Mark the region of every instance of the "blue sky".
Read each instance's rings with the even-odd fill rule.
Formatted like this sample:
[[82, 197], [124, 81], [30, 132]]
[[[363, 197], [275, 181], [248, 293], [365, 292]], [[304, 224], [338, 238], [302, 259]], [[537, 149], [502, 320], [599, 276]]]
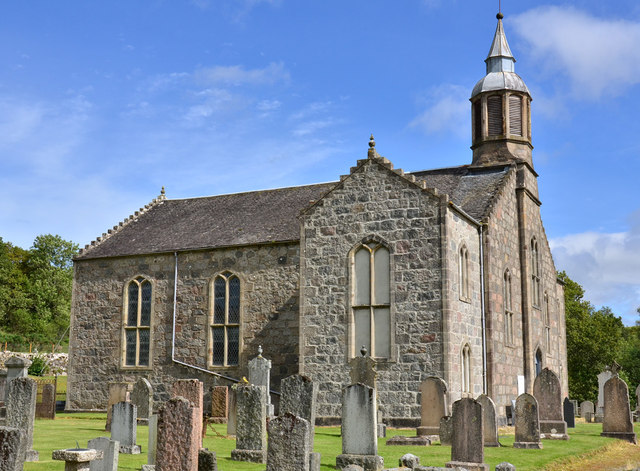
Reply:
[[[38, 234], [53, 233], [85, 245], [158, 195], [163, 184], [170, 199], [333, 181], [366, 154], [369, 135], [374, 132], [379, 152], [405, 171], [412, 171], [471, 163], [469, 92], [485, 72], [484, 63], [495, 29], [497, 1], [423, 0], [319, 0], [113, 1], [101, 2], [40, 0], [4, 3], [0, 21], [0, 237], [27, 249]], [[640, 119], [640, 4], [631, 0], [603, 1], [533, 2], [504, 0], [502, 5], [506, 33], [520, 73], [532, 93], [534, 164], [538, 173], [543, 217], [557, 267], [584, 286], [593, 304], [609, 306], [629, 324], [635, 323], [640, 302]]]

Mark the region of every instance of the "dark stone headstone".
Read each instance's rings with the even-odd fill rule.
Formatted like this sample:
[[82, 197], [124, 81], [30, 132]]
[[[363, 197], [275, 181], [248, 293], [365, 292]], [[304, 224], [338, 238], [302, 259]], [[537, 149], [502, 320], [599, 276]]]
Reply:
[[563, 402], [564, 419], [567, 424], [567, 428], [575, 428], [575, 412], [574, 405], [573, 401], [572, 401], [567, 398], [565, 398]]
[[537, 449], [542, 449], [542, 444], [540, 440], [540, 429], [538, 408], [538, 404], [535, 397], [527, 393], [523, 393], [516, 399], [515, 420], [515, 437], [514, 448]]
[[267, 458], [266, 471], [309, 471], [309, 465], [310, 441], [309, 436], [311, 432], [311, 427], [308, 421], [300, 417], [287, 413], [284, 415], [269, 419], [268, 425], [268, 437]]
[[216, 453], [205, 448], [201, 448], [198, 453], [198, 471], [217, 471], [217, 458]]
[[628, 386], [619, 376], [615, 375], [604, 384], [604, 404], [603, 427], [602, 436], [624, 440], [636, 444], [637, 440], [634, 431], [629, 402]]
[[237, 404], [237, 414], [236, 447], [231, 453], [231, 458], [235, 461], [245, 461], [262, 463], [266, 463], [267, 443], [266, 418], [267, 405], [266, 401], [267, 397], [264, 386], [259, 386], [251, 384], [240, 384], [235, 387]]
[[165, 402], [158, 412], [158, 423], [155, 471], [173, 471], [177, 470], [194, 471], [198, 468], [198, 454], [201, 438], [197, 432], [197, 409], [193, 403], [181, 396], [177, 396]]
[[56, 399], [55, 384], [44, 384], [43, 387], [41, 397], [41, 401], [36, 404], [36, 417], [46, 419], [55, 419], [56, 411]]
[[440, 444], [446, 446], [451, 446], [452, 444], [453, 426], [451, 416], [445, 416], [440, 419], [439, 434]]
[[453, 432], [451, 454], [451, 461], [446, 464], [447, 467], [454, 467], [471, 468], [478, 471], [484, 470], [489, 471], [489, 466], [484, 463], [483, 433], [483, 414], [482, 405], [476, 400], [469, 398], [463, 398], [454, 403], [452, 409], [452, 416]]
[[311, 428], [310, 437], [310, 451], [313, 451], [314, 439], [314, 432], [316, 412], [316, 400], [318, 388], [317, 384], [307, 377], [299, 375], [292, 375], [282, 380], [281, 385], [281, 394], [279, 414], [284, 415], [288, 413], [304, 419], [309, 422]]
[[544, 368], [534, 380], [533, 394], [538, 402], [541, 438], [568, 440], [567, 425], [563, 418], [562, 390], [558, 376], [548, 368]]
[[417, 434], [422, 436], [439, 435], [440, 419], [447, 415], [447, 402], [446, 398], [447, 388], [445, 381], [437, 377], [429, 377], [422, 382], [420, 387], [421, 397], [421, 424], [417, 429]]

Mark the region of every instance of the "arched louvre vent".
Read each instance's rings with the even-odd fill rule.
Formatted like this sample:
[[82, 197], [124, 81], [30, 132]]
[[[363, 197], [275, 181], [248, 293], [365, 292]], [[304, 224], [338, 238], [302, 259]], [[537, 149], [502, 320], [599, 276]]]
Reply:
[[502, 96], [494, 95], [487, 98], [488, 116], [488, 130], [489, 136], [498, 136], [503, 134], [502, 104]]
[[481, 100], [477, 100], [473, 105], [473, 140], [474, 142], [482, 138], [482, 115]]
[[509, 126], [511, 135], [519, 136], [523, 136], [522, 129], [522, 113], [521, 98], [518, 96], [513, 96], [513, 95], [509, 97], [509, 114], [510, 124]]

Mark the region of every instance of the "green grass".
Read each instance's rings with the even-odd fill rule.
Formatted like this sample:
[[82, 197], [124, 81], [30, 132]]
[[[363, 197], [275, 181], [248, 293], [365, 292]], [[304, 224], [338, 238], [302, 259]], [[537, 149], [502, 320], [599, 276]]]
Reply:
[[[601, 424], [590, 424], [578, 423], [576, 429], [570, 429], [571, 440], [567, 441], [543, 440], [544, 450], [521, 450], [512, 448], [514, 439], [513, 435], [501, 435], [500, 440], [504, 446], [500, 448], [485, 448], [485, 462], [493, 468], [500, 462], [507, 461], [515, 465], [519, 471], [541, 470], [554, 461], [578, 456], [603, 447], [616, 440], [600, 437]], [[104, 429], [106, 414], [64, 414], [57, 415], [56, 421], [37, 419], [35, 424], [34, 445], [40, 456], [40, 462], [25, 464], [24, 471], [33, 471], [64, 470], [64, 463], [51, 460], [51, 453], [55, 449], [76, 447], [76, 439], [82, 447], [86, 447], [88, 440], [100, 436], [110, 436]], [[226, 430], [226, 425], [209, 425], [204, 442], [204, 446], [216, 452], [218, 459], [218, 468], [222, 471], [263, 471], [266, 465], [236, 462], [230, 459], [231, 450], [235, 448], [235, 440], [222, 437]], [[379, 454], [384, 457], [386, 467], [397, 467], [398, 459], [405, 453], [412, 453], [419, 456], [423, 466], [443, 466], [450, 458], [451, 448], [437, 444], [427, 447], [385, 446], [386, 439], [379, 439]], [[315, 438], [315, 451], [322, 454], [322, 471], [334, 470], [335, 458], [341, 451], [340, 429], [336, 427], [317, 427]], [[146, 461], [148, 426], [138, 426], [138, 441], [143, 451], [143, 455], [120, 455], [119, 470], [138, 470]], [[395, 435], [416, 435], [414, 430], [388, 430], [388, 438]]]

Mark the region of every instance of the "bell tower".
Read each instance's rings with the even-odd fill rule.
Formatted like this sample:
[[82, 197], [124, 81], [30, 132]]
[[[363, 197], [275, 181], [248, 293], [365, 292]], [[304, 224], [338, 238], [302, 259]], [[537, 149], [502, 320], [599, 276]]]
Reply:
[[497, 13], [498, 22], [494, 38], [486, 61], [486, 75], [475, 85], [470, 99], [472, 106], [472, 134], [473, 166], [481, 166], [512, 162], [526, 162], [533, 168], [532, 155], [530, 108], [531, 97], [528, 89], [524, 82], [515, 72], [515, 59], [510, 50], [504, 31], [502, 21], [503, 17], [502, 13]]

